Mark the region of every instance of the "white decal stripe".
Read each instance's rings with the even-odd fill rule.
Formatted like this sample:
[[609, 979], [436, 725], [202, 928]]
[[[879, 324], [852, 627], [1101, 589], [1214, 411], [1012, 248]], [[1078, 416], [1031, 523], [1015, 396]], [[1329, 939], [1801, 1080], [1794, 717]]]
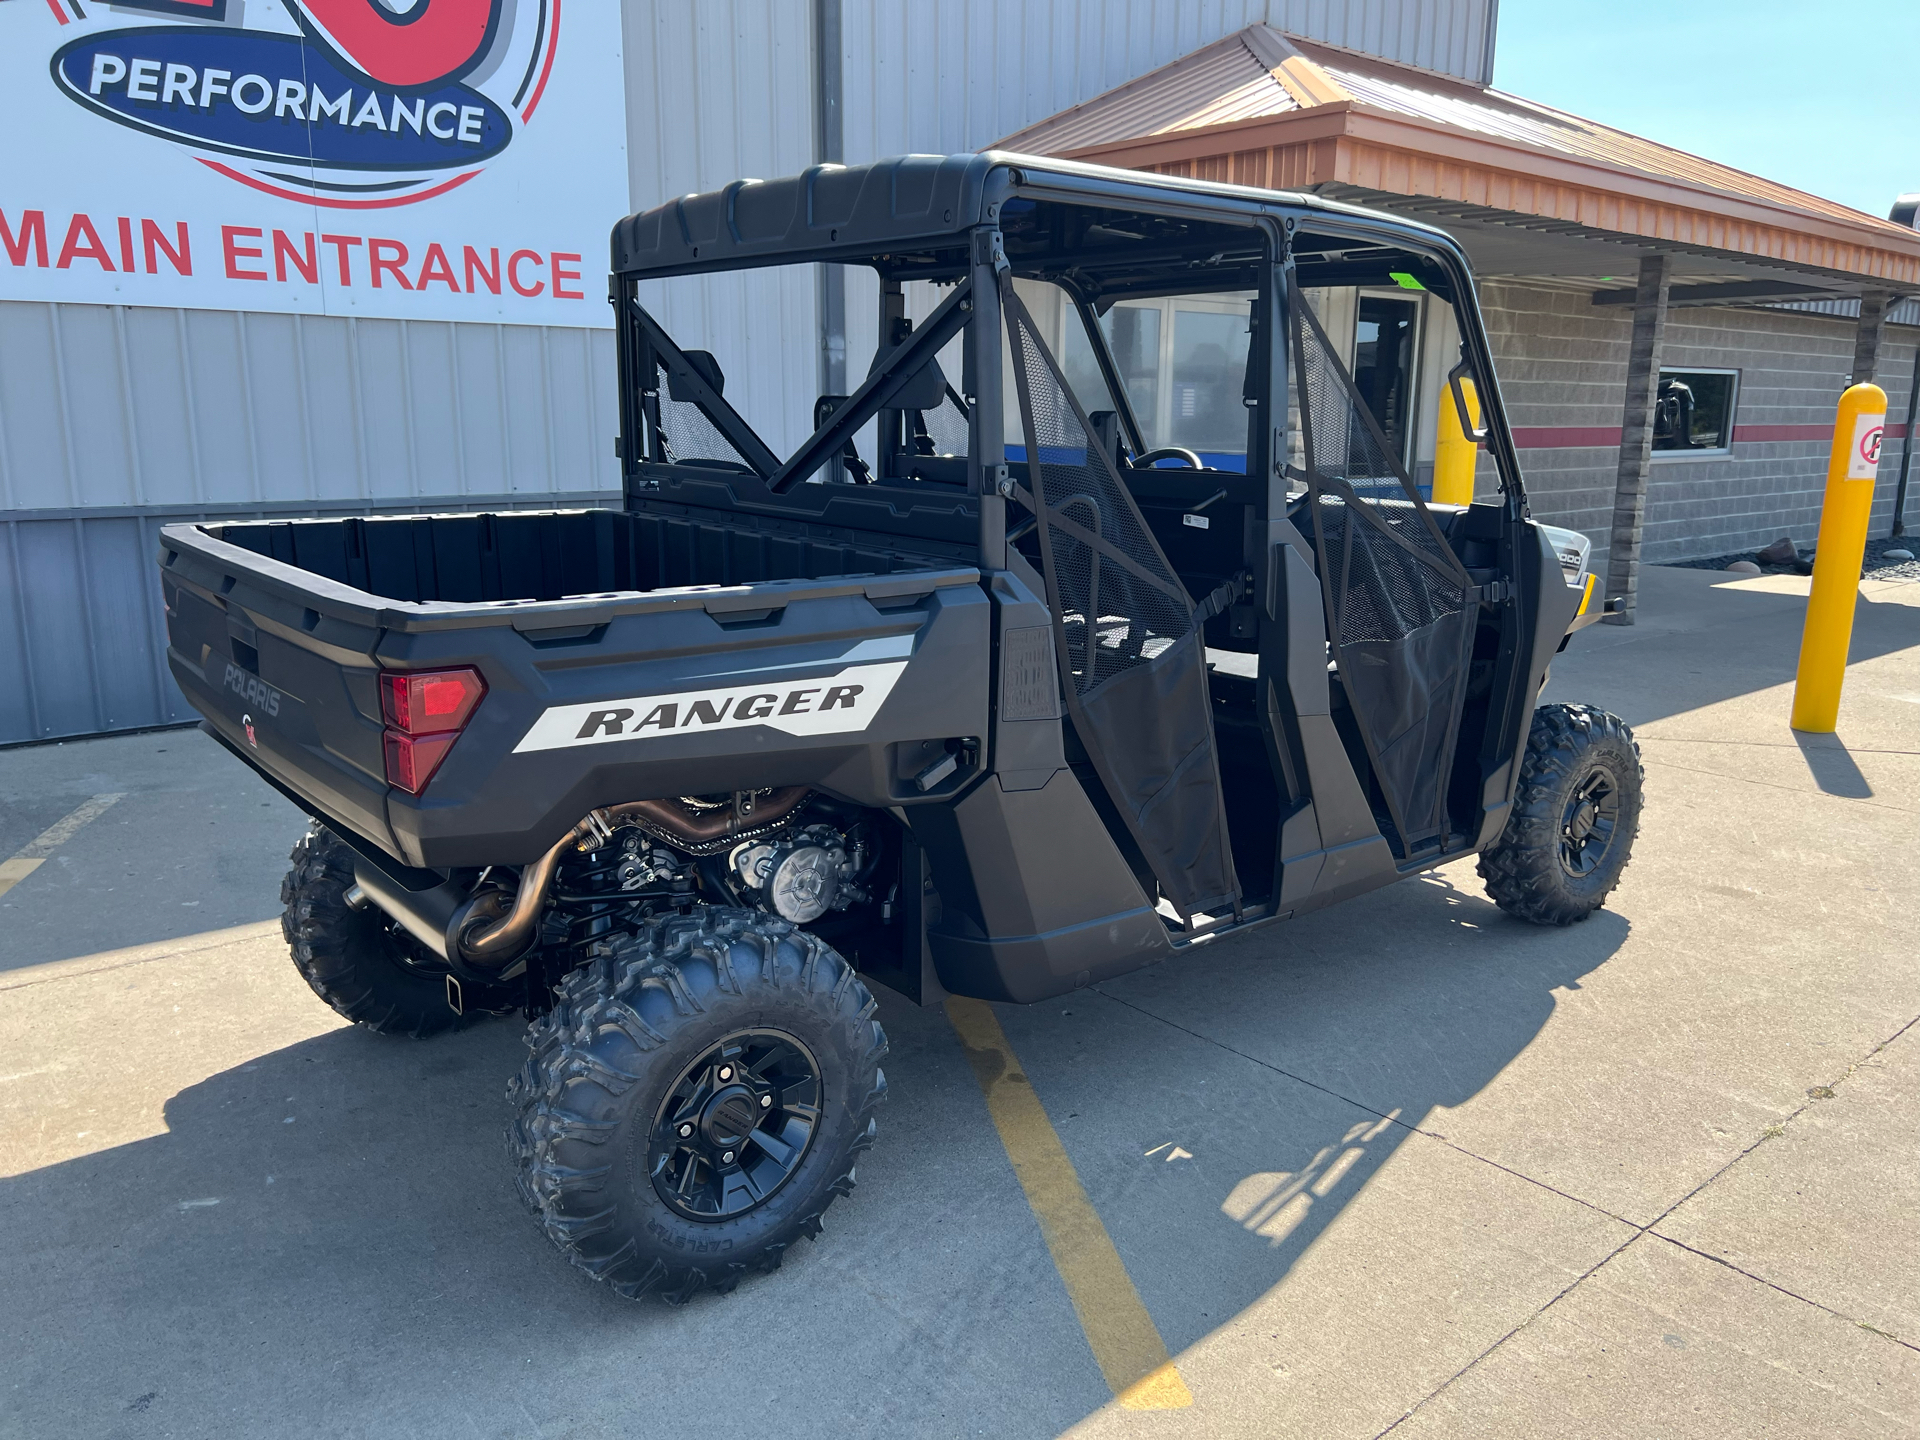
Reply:
[[902, 660], [889, 663], [848, 666], [830, 675], [691, 692], [646, 695], [547, 708], [515, 747], [514, 753], [763, 726], [794, 735], [842, 734], [866, 729], [908, 664]]
[[905, 635], [864, 640], [837, 656], [783, 665], [756, 665], [730, 670], [699, 673], [688, 678], [699, 679], [751, 674], [769, 674], [814, 667], [824, 664], [864, 663], [876, 660], [911, 657], [915, 635]]

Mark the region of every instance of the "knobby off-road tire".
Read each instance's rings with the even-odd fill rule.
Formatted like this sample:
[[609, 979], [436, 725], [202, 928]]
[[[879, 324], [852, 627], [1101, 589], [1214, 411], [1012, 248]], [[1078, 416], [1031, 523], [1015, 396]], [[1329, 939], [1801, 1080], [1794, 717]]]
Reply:
[[282, 884], [282, 929], [299, 971], [316, 994], [343, 1017], [382, 1033], [422, 1037], [459, 1028], [471, 1020], [451, 1010], [447, 1000], [444, 969], [410, 937], [395, 933], [391, 920], [374, 904], [357, 910], [346, 904], [345, 893], [354, 882], [352, 850], [327, 828], [316, 821], [291, 852], [291, 867]]
[[669, 917], [569, 974], [557, 988], [554, 1010], [528, 1028], [529, 1060], [507, 1090], [514, 1111], [506, 1135], [520, 1190], [548, 1236], [574, 1264], [630, 1299], [652, 1294], [677, 1305], [704, 1289], [727, 1292], [749, 1271], [772, 1272], [793, 1240], [818, 1236], [825, 1207], [854, 1187], [856, 1160], [873, 1142], [887, 1083], [879, 1064], [888, 1047], [868, 989], [838, 952], [785, 920], [751, 910], [704, 907], [693, 915]]
[[1478, 871], [1491, 897], [1503, 911], [1534, 923], [1563, 926], [1584, 919], [1601, 907], [1627, 865], [1641, 814], [1643, 775], [1638, 747], [1629, 728], [1617, 716], [1590, 706], [1553, 704], [1535, 710], [1511, 813], [1501, 837], [1479, 857]]

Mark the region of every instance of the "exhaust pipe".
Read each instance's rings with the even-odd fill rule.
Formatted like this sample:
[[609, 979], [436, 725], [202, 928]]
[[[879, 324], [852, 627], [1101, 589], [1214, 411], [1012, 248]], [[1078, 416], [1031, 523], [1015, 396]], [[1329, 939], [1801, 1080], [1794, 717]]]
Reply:
[[777, 789], [743, 813], [736, 807], [694, 817], [668, 800], [635, 801], [592, 811], [537, 860], [523, 867], [514, 892], [489, 889], [467, 897], [450, 882], [421, 891], [408, 890], [363, 859], [355, 859], [354, 875], [359, 897], [349, 894], [350, 904], [374, 903], [455, 970], [478, 982], [496, 978], [530, 947], [557, 865], [569, 845], [588, 851], [607, 843], [615, 829], [631, 822], [696, 854], [711, 853], [735, 839], [778, 827], [806, 799], [810, 787], [798, 786]]
[[571, 830], [536, 861], [522, 868], [518, 889], [510, 893], [490, 889], [473, 896], [449, 882], [423, 890], [409, 890], [363, 858], [355, 859], [353, 884], [346, 897], [356, 909], [372, 903], [466, 979], [483, 982], [493, 979], [528, 948], [554, 871], [566, 847], [585, 838], [598, 838], [590, 817]]

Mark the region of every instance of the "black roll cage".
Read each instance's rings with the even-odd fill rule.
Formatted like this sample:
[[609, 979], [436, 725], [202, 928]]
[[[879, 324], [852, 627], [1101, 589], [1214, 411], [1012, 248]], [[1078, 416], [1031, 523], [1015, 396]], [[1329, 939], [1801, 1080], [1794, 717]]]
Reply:
[[[883, 435], [896, 433], [900, 411], [888, 406], [954, 334], [965, 335], [964, 403], [971, 429], [964, 488], [936, 486], [977, 521], [978, 562], [991, 570], [1006, 565], [1005, 498], [1014, 491], [1005, 456], [999, 275], [1058, 284], [1075, 307], [1133, 453], [1142, 453], [1144, 438], [1097, 318], [1119, 300], [1226, 290], [1254, 291], [1254, 402], [1264, 419], [1248, 457], [1248, 478], [1265, 477], [1270, 518], [1286, 513], [1288, 444], [1286, 399], [1270, 377], [1287, 375], [1288, 281], [1304, 286], [1380, 283], [1380, 254], [1420, 261], [1424, 286], [1453, 304], [1465, 363], [1475, 378], [1510, 520], [1526, 516], [1525, 496], [1469, 268], [1452, 239], [1423, 225], [1319, 199], [992, 153], [936, 162], [964, 204], [943, 211], [943, 226], [902, 238], [897, 223], [864, 227], [893, 233], [864, 239], [854, 223], [829, 229], [825, 245], [812, 224], [769, 239], [753, 238], [735, 218], [750, 181], [634, 216], [615, 228], [610, 296], [616, 316], [623, 463], [631, 495], [638, 470], [661, 457], [638, 442], [659, 432], [659, 396], [647, 384], [663, 363], [677, 392], [687, 394], [748, 464], [763, 504], [742, 492], [739, 503], [807, 519], [803, 481], [833, 461], [856, 431], [878, 416]], [[802, 263], [866, 264], [882, 281], [880, 363], [783, 463], [638, 301], [641, 280]], [[1085, 243], [1115, 214], [1139, 221], [1196, 222], [1195, 243], [1154, 245], [1120, 231], [1121, 243]], [[733, 244], [676, 244], [665, 219], [677, 214], [681, 239], [693, 231], [687, 216], [708, 202], [723, 209]], [[930, 317], [906, 331], [900, 286], [909, 279], [954, 286]], [[847, 186], [856, 172], [819, 167], [771, 186], [805, 191], [810, 222], [815, 188], [829, 180]], [[934, 163], [931, 156], [858, 166], [860, 180]], [[648, 256], [635, 241], [645, 221], [659, 237]], [[880, 500], [904, 486], [884, 483], [857, 488]], [[1225, 246], [1212, 226], [1254, 243]], [[1070, 246], [1064, 230], [1077, 217], [1083, 234]], [[1029, 216], [1048, 222], [1043, 236], [1021, 224]]]

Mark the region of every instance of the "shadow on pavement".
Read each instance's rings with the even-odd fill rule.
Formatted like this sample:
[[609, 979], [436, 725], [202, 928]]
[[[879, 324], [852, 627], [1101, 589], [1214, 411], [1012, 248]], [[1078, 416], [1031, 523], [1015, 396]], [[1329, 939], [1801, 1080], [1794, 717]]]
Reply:
[[1795, 730], [1792, 734], [1818, 787], [1825, 793], [1850, 798], [1872, 798], [1875, 792], [1838, 735], [1809, 733]]
[[[167, 1102], [167, 1133], [0, 1181], [0, 1291], [12, 1297], [0, 1330], [14, 1387], [0, 1391], [0, 1434], [491, 1434], [708, 1425], [717, 1386], [734, 1416], [781, 1417], [781, 1434], [1056, 1434], [1108, 1398], [944, 1016], [883, 1000], [893, 1098], [857, 1194], [834, 1209], [822, 1244], [796, 1247], [784, 1272], [682, 1309], [628, 1304], [568, 1269], [520, 1209], [500, 1141], [503, 1082], [520, 1057], [519, 1025], [506, 1020], [423, 1043], [337, 1029], [213, 1076]], [[1529, 1044], [1568, 988], [1619, 947], [1626, 922], [1608, 913], [1568, 931], [1537, 932], [1434, 875], [1051, 1004], [1000, 1014], [1170, 1348], [1177, 1353], [1276, 1285], [1419, 1123], [1473, 1095]], [[1420, 1225], [1418, 1205], [1390, 1212]]]
[[[1121, 1024], [1128, 1051], [1101, 1074], [1084, 1065], [1047, 1065], [1051, 1019], [1036, 1009], [1005, 1017], [1049, 1111], [1100, 1115], [1104, 1144], [1076, 1148], [1068, 1121], [1069, 1146], [1171, 1349], [1190, 1346], [1277, 1285], [1413, 1133], [1445, 1134], [1444, 1109], [1464, 1104], [1526, 1049], [1553, 1013], [1555, 991], [1575, 988], [1624, 944], [1629, 924], [1611, 911], [1564, 930], [1543, 930], [1505, 917], [1475, 889], [1462, 891], [1444, 874], [1428, 874], [1359, 900], [1103, 985], [1101, 990], [1134, 1018]], [[1400, 1233], [1381, 1236], [1387, 1249], [1430, 1235], [1432, 1196], [1387, 1202]], [[1119, 1084], [1129, 1100], [1099, 1110], [1101, 1091]]]
[[[1554, 664], [1545, 699], [1596, 703], [1638, 725], [1794, 681], [1806, 603], [1804, 595], [1743, 586], [1722, 572], [1649, 565], [1642, 569], [1636, 625], [1599, 624], [1578, 632]], [[1853, 664], [1920, 645], [1915, 607], [1861, 595], [1857, 602], [1848, 662]]]

